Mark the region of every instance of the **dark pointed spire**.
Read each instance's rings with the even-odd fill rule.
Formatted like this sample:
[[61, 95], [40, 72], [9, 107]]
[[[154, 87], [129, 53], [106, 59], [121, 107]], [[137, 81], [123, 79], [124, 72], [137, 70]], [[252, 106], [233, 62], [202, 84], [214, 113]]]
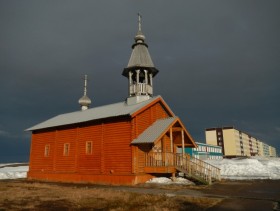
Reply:
[[138, 12], [138, 31], [135, 37], [135, 42], [132, 46], [132, 53], [128, 64], [126, 69], [125, 67], [122, 74], [127, 77], [128, 77], [128, 72], [131, 70], [141, 69], [145, 68], [150, 74], [151, 72], [154, 77], [158, 72], [158, 71], [155, 67], [152, 60], [148, 50], [148, 46], [145, 42], [145, 37], [143, 33], [142, 32], [142, 17]]
[[123, 75], [129, 79], [129, 96], [127, 99], [127, 103], [130, 104], [141, 102], [148, 99], [153, 96], [153, 78], [158, 72], [154, 65], [148, 50], [148, 46], [145, 42], [145, 37], [142, 31], [142, 17], [138, 12], [138, 30], [136, 35], [134, 38], [135, 42], [132, 46], [132, 51], [127, 67], [123, 71], [122, 75]]

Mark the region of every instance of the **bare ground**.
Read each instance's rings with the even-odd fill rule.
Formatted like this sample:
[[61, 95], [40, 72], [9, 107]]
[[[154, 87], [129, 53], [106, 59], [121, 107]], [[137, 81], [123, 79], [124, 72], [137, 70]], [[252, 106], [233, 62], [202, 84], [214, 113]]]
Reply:
[[218, 198], [194, 197], [193, 196], [179, 195], [172, 194], [172, 190], [178, 190], [179, 186], [171, 188], [169, 185], [169, 188], [141, 187], [107, 186], [101, 186], [85, 184], [76, 184], [54, 183], [39, 182], [24, 180], [6, 180], [4, 181], [0, 181], [0, 210], [147, 210], [204, 210], [220, 202], [222, 199]]
[[235, 181], [222, 181], [209, 186], [162, 185], [150, 184], [145, 184], [134, 186], [117, 186], [85, 184], [56, 183], [32, 181], [22, 179], [20, 180], [0, 180], [0, 211], [5, 210], [138, 210], [143, 210], [147, 211], [152, 210], [214, 210], [252, 210], [256, 211], [273, 210], [280, 210], [280, 180]]

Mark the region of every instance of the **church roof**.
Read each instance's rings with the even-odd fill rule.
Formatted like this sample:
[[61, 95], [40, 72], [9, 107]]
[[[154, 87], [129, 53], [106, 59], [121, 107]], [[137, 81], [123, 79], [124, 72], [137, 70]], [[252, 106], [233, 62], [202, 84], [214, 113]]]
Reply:
[[143, 102], [131, 105], [127, 105], [126, 101], [97, 107], [82, 111], [78, 111], [59, 115], [45, 121], [25, 130], [28, 131], [32, 131], [36, 130], [49, 128], [54, 127], [68, 125], [85, 122], [113, 117], [124, 116], [128, 116], [126, 115], [132, 116], [140, 111], [147, 106], [151, 104], [159, 101], [163, 102], [171, 114], [173, 115], [172, 111], [168, 107], [167, 105], [161, 97], [162, 96], [157, 96]]
[[149, 52], [148, 50], [148, 46], [145, 42], [145, 37], [141, 30], [141, 20], [139, 20], [139, 28], [137, 33], [135, 37], [135, 42], [132, 46], [132, 52], [127, 67], [125, 68], [124, 69], [122, 74], [127, 77], [128, 77], [128, 72], [131, 70], [142, 69], [140, 68], [145, 69], [147, 70], [155, 76], [158, 72], [154, 65]]
[[127, 68], [134, 67], [154, 67], [154, 65], [150, 55], [147, 46], [143, 44], [137, 44], [133, 49], [130, 59], [128, 63]]
[[141, 134], [135, 139], [130, 143], [134, 144], [153, 143], [160, 138], [160, 136], [179, 118], [175, 116], [176, 117], [172, 117], [161, 119], [160, 119], [155, 122]]
[[150, 144], [155, 143], [163, 137], [169, 130], [171, 128], [175, 125], [180, 125], [179, 127], [183, 130], [186, 136], [185, 143], [186, 145], [187, 143], [189, 147], [197, 147], [197, 146], [194, 140], [188, 132], [183, 124], [178, 117], [174, 116], [166, 118], [160, 119], [156, 121], [142, 133], [135, 139], [130, 143], [133, 144]]

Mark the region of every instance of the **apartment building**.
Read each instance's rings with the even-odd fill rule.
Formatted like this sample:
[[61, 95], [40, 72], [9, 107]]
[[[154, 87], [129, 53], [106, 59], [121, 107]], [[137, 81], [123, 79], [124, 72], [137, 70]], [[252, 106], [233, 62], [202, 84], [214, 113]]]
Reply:
[[269, 146], [269, 155], [272, 157], [276, 157], [277, 156], [276, 149], [275, 147]]
[[257, 155], [266, 157], [271, 156], [276, 157], [276, 149], [273, 147], [244, 132], [234, 128], [235, 127], [220, 127], [218, 128], [207, 128], [205, 131], [206, 139], [206, 143], [209, 144], [219, 146], [222, 148], [223, 155], [228, 157], [233, 156], [253, 156]]

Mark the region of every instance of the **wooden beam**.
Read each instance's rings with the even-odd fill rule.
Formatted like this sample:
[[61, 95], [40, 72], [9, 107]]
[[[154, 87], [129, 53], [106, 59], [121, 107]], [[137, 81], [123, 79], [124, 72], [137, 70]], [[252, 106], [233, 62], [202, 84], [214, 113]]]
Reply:
[[174, 127], [172, 128], [173, 132], [181, 132], [182, 128], [180, 127]]
[[172, 127], [170, 129], [170, 136], [171, 148], [171, 152], [173, 152], [173, 140]]
[[[193, 146], [193, 144], [184, 143], [186, 144], [183, 145], [188, 146]], [[181, 144], [177, 144], [179, 146], [183, 146]]]
[[185, 146], [184, 141], [184, 131], [182, 128], [181, 132], [182, 138], [182, 155], [184, 158], [184, 150]]

